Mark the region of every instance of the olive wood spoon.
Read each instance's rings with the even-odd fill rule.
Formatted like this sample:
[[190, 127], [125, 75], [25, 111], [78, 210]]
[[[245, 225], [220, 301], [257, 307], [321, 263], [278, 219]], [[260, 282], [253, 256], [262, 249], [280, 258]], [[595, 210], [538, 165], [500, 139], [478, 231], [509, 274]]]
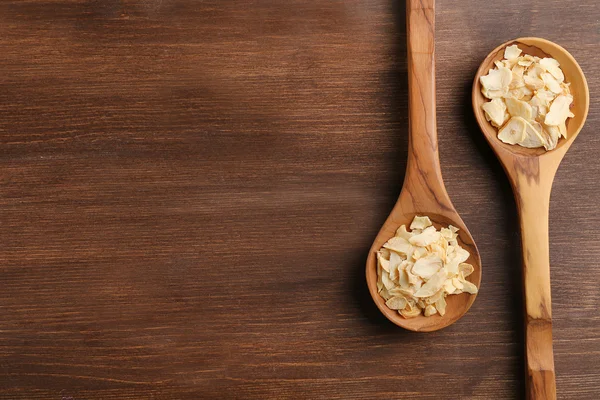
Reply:
[[470, 256], [467, 262], [473, 265], [474, 271], [467, 279], [479, 287], [481, 276], [481, 262], [479, 254], [472, 237], [450, 200], [443, 183], [439, 161], [436, 125], [435, 74], [434, 61], [434, 0], [406, 0], [407, 14], [409, 105], [409, 148], [407, 166], [403, 187], [397, 202], [374, 241], [368, 256], [366, 266], [366, 275], [369, 291], [378, 308], [391, 321], [401, 327], [414, 331], [434, 331], [445, 327], [456, 321], [468, 311], [476, 296], [468, 293], [446, 296], [447, 308], [444, 317], [437, 314], [427, 317], [421, 315], [414, 318], [406, 319], [385, 305], [385, 300], [377, 293], [377, 268], [376, 253], [386, 241], [393, 237], [397, 228], [403, 224], [409, 225], [415, 215], [429, 216], [437, 228], [451, 224], [460, 229], [458, 238], [459, 244], [469, 252]]
[[[551, 187], [557, 169], [562, 159], [582, 128], [587, 116], [589, 105], [589, 92], [585, 76], [576, 61], [566, 50], [554, 43], [540, 38], [528, 37], [507, 42], [494, 49], [484, 60], [476, 74], [472, 90], [472, 104], [476, 118], [487, 140], [500, 160], [512, 186], [519, 214], [522, 243], [525, 318], [526, 372], [527, 399], [551, 400], [556, 398], [555, 377], [552, 344], [551, 288], [550, 283], [548, 222]], [[487, 121], [481, 108], [482, 104], [488, 100], [481, 94], [480, 77], [488, 73], [489, 69], [494, 68], [494, 61], [502, 59], [505, 47], [516, 43], [525, 53], [541, 57], [553, 57], [559, 62], [574, 99], [571, 111], [576, 115], [567, 121], [567, 139], [560, 139], [556, 148], [547, 152], [543, 148], [531, 149], [503, 143], [497, 137], [497, 130]]]

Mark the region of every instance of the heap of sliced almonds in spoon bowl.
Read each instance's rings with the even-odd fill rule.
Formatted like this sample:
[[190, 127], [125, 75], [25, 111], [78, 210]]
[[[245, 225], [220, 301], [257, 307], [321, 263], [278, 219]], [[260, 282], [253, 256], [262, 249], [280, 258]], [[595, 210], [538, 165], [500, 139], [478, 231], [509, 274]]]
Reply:
[[379, 295], [385, 299], [387, 307], [398, 312], [403, 318], [412, 318], [422, 314], [427, 317], [439, 313], [442, 317], [446, 312], [446, 295], [465, 293], [474, 294], [478, 292], [477, 286], [465, 279], [474, 271], [473, 265], [464, 262], [470, 257], [470, 253], [458, 244], [458, 228], [451, 225], [437, 230], [428, 216], [415, 216], [408, 231], [405, 225], [401, 225], [396, 232], [395, 236], [388, 240], [377, 253], [377, 288]]
[[530, 148], [544, 147], [547, 151], [554, 149], [561, 137], [567, 138], [566, 119], [575, 116], [569, 111], [574, 99], [557, 60], [548, 57], [542, 58], [522, 53], [517, 45], [512, 45], [505, 48], [504, 59], [495, 62], [496, 67], [480, 78], [481, 92], [489, 101], [482, 104], [485, 117], [494, 127], [498, 128], [498, 138], [505, 143]]

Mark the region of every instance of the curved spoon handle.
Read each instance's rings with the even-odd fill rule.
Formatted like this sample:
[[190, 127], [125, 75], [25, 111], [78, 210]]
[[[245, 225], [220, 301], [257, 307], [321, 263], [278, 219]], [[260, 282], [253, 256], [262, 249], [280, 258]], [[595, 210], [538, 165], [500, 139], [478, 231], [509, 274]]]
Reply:
[[532, 400], [556, 400], [555, 374], [552, 344], [552, 328], [548, 225], [550, 192], [552, 179], [542, 181], [539, 185], [522, 183], [517, 191], [515, 191], [519, 210], [522, 241], [525, 315], [525, 332], [527, 379], [527, 399]]
[[434, 38], [435, 30], [435, 0], [406, 0], [407, 28], [407, 45], [409, 100], [409, 149], [406, 174], [402, 193], [409, 195], [413, 193], [429, 194], [425, 196], [411, 196], [405, 201], [420, 202], [412, 209], [422, 209], [453, 208], [451, 204], [443, 183], [439, 161], [436, 125], [435, 66]]

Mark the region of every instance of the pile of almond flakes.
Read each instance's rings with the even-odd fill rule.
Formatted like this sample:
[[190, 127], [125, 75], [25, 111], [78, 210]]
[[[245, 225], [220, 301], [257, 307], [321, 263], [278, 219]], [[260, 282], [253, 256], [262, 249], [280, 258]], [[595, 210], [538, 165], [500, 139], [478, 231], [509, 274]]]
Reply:
[[379, 293], [386, 301], [386, 306], [406, 318], [411, 318], [423, 314], [428, 317], [437, 313], [443, 316], [446, 311], [446, 296], [450, 294], [459, 294], [465, 292], [473, 294], [477, 293], [477, 287], [466, 279], [474, 270], [473, 266], [465, 262], [471, 255], [457, 243], [458, 229], [452, 226], [437, 231], [428, 217], [416, 216], [410, 226], [411, 231], [407, 231], [405, 225], [400, 226], [395, 236], [386, 242], [377, 254], [377, 288]]
[[488, 74], [480, 78], [482, 94], [491, 101], [484, 103], [482, 107], [486, 118], [494, 126], [499, 128], [498, 138], [507, 144], [516, 144], [529, 148], [544, 147], [547, 151], [556, 148], [560, 136], [567, 138], [566, 120], [574, 116], [569, 109], [573, 99], [558, 61], [552, 58], [541, 58], [525, 54], [521, 56], [522, 50], [516, 45], [510, 45], [505, 50], [503, 60], [495, 62], [496, 68], [490, 70]]

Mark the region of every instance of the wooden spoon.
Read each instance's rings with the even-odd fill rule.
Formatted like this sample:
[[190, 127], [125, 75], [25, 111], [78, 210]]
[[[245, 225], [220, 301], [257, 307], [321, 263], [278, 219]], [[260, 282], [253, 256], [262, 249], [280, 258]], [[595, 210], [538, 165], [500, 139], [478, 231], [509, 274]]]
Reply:
[[366, 277], [370, 293], [381, 312], [391, 321], [401, 327], [415, 331], [434, 331], [450, 325], [467, 312], [476, 296], [465, 293], [458, 295], [450, 295], [446, 298], [447, 304], [446, 313], [443, 317], [438, 314], [428, 317], [422, 315], [411, 319], [406, 319], [385, 305], [385, 301], [378, 293], [377, 288], [376, 253], [386, 241], [393, 237], [397, 228], [403, 224], [409, 226], [415, 215], [429, 216], [437, 229], [450, 224], [459, 228], [459, 244], [472, 254], [467, 261], [474, 266], [474, 271], [467, 279], [479, 287], [481, 276], [481, 260], [473, 239], [451, 202], [444, 186], [439, 163], [436, 124], [435, 80], [434, 55], [434, 0], [407, 0], [408, 67], [409, 83], [409, 152], [406, 173], [402, 190], [397, 203], [375, 239], [368, 256], [366, 267]]
[[[520, 218], [520, 226], [522, 239], [525, 318], [525, 332], [528, 399], [556, 399], [556, 394], [552, 342], [551, 301], [548, 226], [550, 191], [555, 174], [562, 159], [582, 128], [587, 116], [589, 104], [589, 93], [585, 76], [576, 61], [566, 50], [554, 43], [543, 39], [528, 37], [507, 42], [494, 49], [482, 63], [476, 74], [472, 90], [472, 104], [476, 118], [487, 140], [502, 163], [513, 189]], [[514, 145], [505, 144], [497, 138], [497, 130], [485, 118], [481, 106], [487, 101], [481, 93], [480, 77], [488, 73], [489, 69], [494, 68], [494, 61], [502, 59], [505, 47], [516, 43], [525, 53], [541, 57], [552, 57], [558, 61], [564, 73], [566, 81], [571, 83], [570, 89], [574, 99], [571, 111], [576, 115], [567, 122], [567, 139], [561, 139], [555, 149], [547, 152], [542, 148], [529, 149]]]

